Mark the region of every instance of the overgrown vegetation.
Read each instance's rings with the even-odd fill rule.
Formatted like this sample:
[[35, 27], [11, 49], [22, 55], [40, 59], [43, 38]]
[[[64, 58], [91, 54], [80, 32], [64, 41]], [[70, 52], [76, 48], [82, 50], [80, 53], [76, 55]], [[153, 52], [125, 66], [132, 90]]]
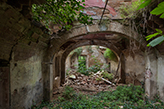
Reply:
[[113, 51], [108, 48], [106, 48], [106, 50], [104, 54], [104, 57], [109, 59], [113, 61], [117, 61], [117, 57]]
[[79, 1], [75, 0], [46, 0], [46, 3], [44, 4], [38, 5], [34, 4], [32, 5], [32, 9], [33, 19], [35, 19], [37, 21], [41, 22], [49, 29], [50, 29], [49, 27], [50, 23], [52, 23], [63, 29], [69, 30], [72, 26], [73, 21], [77, 20], [81, 23], [86, 24], [91, 24], [92, 22], [92, 18], [87, 15], [84, 15], [82, 11], [84, 8], [83, 6], [86, 4], [82, 3], [86, 1], [84, 0]]
[[83, 47], [79, 47], [75, 49], [70, 53], [71, 55], [76, 52], [78, 57], [79, 55], [80, 57], [80, 53], [81, 54], [83, 49], [81, 48]]
[[[151, 39], [153, 39], [153, 40], [149, 42], [150, 43], [146, 45], [148, 46], [152, 46], [153, 47], [159, 44], [161, 44], [164, 40], [164, 35], [162, 34], [162, 30], [158, 29], [156, 29], [157, 32], [153, 34], [147, 36], [146, 39], [147, 41]], [[164, 18], [164, 2], [162, 2], [158, 4], [158, 6], [151, 11], [150, 14], [155, 15], [160, 15], [160, 18]], [[153, 2], [151, 1], [153, 0], [141, 0], [142, 4], [139, 6], [138, 10], [144, 8]], [[154, 39], [152, 38], [155, 37], [157, 37]], [[160, 36], [158, 37], [155, 36]]]
[[[51, 103], [44, 103], [44, 102], [40, 105], [34, 108], [37, 109], [41, 109], [44, 107], [46, 107], [50, 109], [107, 109], [105, 108], [112, 109], [121, 109], [119, 108], [128, 109], [163, 109], [164, 107], [164, 103], [157, 99], [154, 101], [149, 100], [144, 94], [144, 90], [139, 86], [135, 86], [131, 85], [130, 86], [124, 85], [126, 86], [118, 86], [116, 90], [112, 91], [99, 92], [98, 94], [92, 95], [86, 95], [74, 92], [73, 89], [67, 86], [67, 87], [64, 92], [68, 92], [64, 94], [66, 96], [59, 97], [59, 99], [54, 101]], [[71, 94], [71, 98], [70, 96]]]
[[109, 80], [113, 80], [114, 78], [114, 74], [112, 73], [108, 73], [108, 72], [103, 70], [101, 76], [102, 74], [102, 77]]
[[84, 56], [79, 56], [78, 61], [78, 68], [77, 72], [81, 73], [85, 75], [89, 75], [92, 73], [90, 72], [96, 73], [97, 71], [101, 71], [102, 70], [101, 67], [101, 63], [99, 62], [98, 61], [94, 56], [92, 56], [94, 61], [94, 65], [90, 67], [86, 68], [86, 58], [80, 58]]
[[133, 18], [133, 19], [137, 17], [138, 13], [137, 9], [139, 9], [137, 8], [141, 5], [141, 1], [139, 0], [137, 0], [131, 3], [133, 4], [130, 5], [124, 5], [119, 8], [120, 9], [121, 17], [124, 18]]
[[[127, 18], [133, 20], [137, 18], [140, 14], [141, 12], [143, 16], [144, 15], [146, 16], [143, 18], [145, 23], [143, 27], [143, 32], [145, 29], [145, 25], [147, 22], [148, 17], [143, 11], [145, 10], [140, 10], [150, 5], [151, 4], [155, 3], [154, 2], [153, 0], [137, 0], [131, 3], [133, 4], [130, 5], [125, 6], [127, 5], [125, 5], [120, 7], [120, 11], [122, 18]], [[157, 33], [151, 34], [147, 36], [146, 35], [146, 40], [150, 42], [146, 45], [148, 46], [152, 46], [153, 47], [157, 45], [162, 43], [164, 40], [164, 35], [161, 30], [162, 29], [157, 28], [159, 29], [156, 28]], [[159, 1], [160, 3], [150, 12], [150, 14], [158, 16], [163, 19], [164, 17], [164, 2], [161, 2], [160, 1], [163, 1], [161, 0]], [[136, 30], [136, 27], [138, 32], [139, 29], [137, 27], [139, 26], [134, 26], [134, 21], [133, 22], [132, 27], [135, 27]], [[141, 33], [144, 34], [146, 33]]]

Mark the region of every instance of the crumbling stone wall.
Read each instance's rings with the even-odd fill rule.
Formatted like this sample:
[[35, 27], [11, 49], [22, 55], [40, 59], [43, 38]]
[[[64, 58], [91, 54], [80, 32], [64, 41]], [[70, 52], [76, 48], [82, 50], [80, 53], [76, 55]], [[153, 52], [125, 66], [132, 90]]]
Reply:
[[23, 108], [27, 109], [32, 107], [31, 106], [42, 101], [43, 99], [43, 82], [42, 65], [42, 58], [43, 53], [41, 52], [39, 52], [29, 58], [25, 60], [18, 60], [18, 61], [13, 59], [10, 64], [10, 70], [11, 74], [10, 75], [11, 87], [11, 108], [15, 109], [18, 108], [23, 109]]
[[[158, 64], [157, 71], [158, 71], [157, 78], [157, 93], [164, 102], [164, 79], [163, 81], [164, 75], [164, 66], [163, 68], [164, 64], [164, 56], [158, 53], [157, 58], [158, 56], [157, 61], [157, 66]], [[155, 74], [154, 74], [155, 76], [157, 75]], [[152, 88], [151, 88], [152, 90], [154, 89]]]
[[[103, 23], [100, 25], [97, 24], [100, 22], [95, 20], [93, 25], [80, 25], [75, 21], [73, 29], [67, 32], [63, 32], [56, 36], [51, 37], [52, 40], [50, 40], [50, 36], [45, 33], [46, 32], [44, 28], [40, 29], [41, 28], [34, 26], [37, 24], [29, 20], [30, 18], [26, 11], [30, 7], [31, 0], [26, 0], [22, 5], [20, 0], [14, 0], [16, 5], [12, 4], [11, 0], [8, 0], [8, 4], [6, 4], [7, 0], [0, 1], [0, 5], [0, 56], [0, 60], [5, 60], [9, 62], [10, 76], [10, 82], [9, 91], [11, 98], [10, 102], [11, 108], [16, 109], [30, 108], [34, 102], [39, 103], [43, 98], [49, 101], [52, 96], [54, 71], [56, 76], [62, 77], [58, 79], [59, 83], [64, 82], [65, 74], [65, 60], [70, 51], [78, 47], [85, 45], [98, 45], [105, 46], [114, 50], [117, 54], [121, 54], [121, 53], [125, 48], [119, 45], [123, 45], [119, 42], [119, 38], [115, 39], [114, 33], [122, 37], [133, 40], [141, 44], [141, 48], [147, 47], [146, 46], [145, 40], [140, 37], [137, 33], [131, 30], [129, 26], [125, 26], [114, 20], [109, 23]], [[156, 94], [158, 90], [162, 99], [164, 94], [163, 89], [163, 59], [163, 54], [152, 52], [148, 53], [144, 48], [145, 55], [139, 54], [135, 54], [134, 53], [135, 57], [124, 54], [124, 58], [121, 58], [122, 65], [121, 70], [122, 74], [127, 74], [135, 71], [139, 79], [139, 75], [146, 72], [146, 68], [150, 68], [152, 75], [148, 76], [149, 77], [145, 83], [145, 88], [149, 95], [152, 96]], [[138, 69], [129, 66], [136, 65]]]
[[160, 52], [155, 49], [152, 49], [147, 52], [146, 53], [146, 64], [145, 68], [146, 66], [145, 77], [145, 90], [148, 96], [152, 99], [155, 97], [153, 96], [159, 95], [160, 99], [164, 101], [164, 87], [163, 82], [164, 82], [163, 80], [164, 74], [163, 70], [164, 60], [163, 61], [164, 57]]
[[126, 80], [127, 85], [128, 83], [132, 83], [136, 85], [141, 85], [141, 82], [144, 82], [144, 78], [145, 66], [146, 62], [145, 61], [145, 53], [141, 51], [135, 52], [135, 54], [133, 57], [132, 52], [131, 54], [129, 50], [124, 50], [125, 60], [125, 64]]
[[42, 101], [43, 100], [43, 96], [44, 88], [43, 90], [44, 82], [44, 75], [43, 70], [42, 70], [44, 65], [43, 61], [44, 53], [48, 46], [49, 35], [46, 34], [43, 30], [38, 27], [34, 26], [34, 24], [26, 18], [16, 9], [9, 5], [4, 2], [0, 4], [0, 24], [1, 22], [0, 29], [0, 59], [6, 60], [9, 62], [10, 70], [10, 86], [8, 86], [10, 90], [9, 89], [10, 95], [10, 107], [13, 109], [26, 109], [31, 108], [31, 107], [34, 103], [38, 103]]
[[[86, 66], [87, 68], [92, 66], [98, 63], [101, 67], [102, 68], [106, 68], [104, 67], [108, 64], [107, 63], [104, 56], [103, 55], [101, 51], [101, 49], [100, 51], [97, 47], [99, 46], [95, 46], [94, 45], [90, 46], [89, 50], [88, 49], [89, 46], [82, 46], [82, 53], [79, 55], [84, 56], [86, 56]], [[72, 53], [72, 55], [69, 54], [66, 60], [66, 71], [72, 69], [77, 69], [78, 67], [78, 63], [77, 59], [78, 61], [78, 56], [76, 55], [74, 55], [74, 58]], [[74, 61], [74, 63], [71, 62]], [[109, 72], [109, 67], [108, 70]], [[74, 53], [76, 54], [76, 52]]]

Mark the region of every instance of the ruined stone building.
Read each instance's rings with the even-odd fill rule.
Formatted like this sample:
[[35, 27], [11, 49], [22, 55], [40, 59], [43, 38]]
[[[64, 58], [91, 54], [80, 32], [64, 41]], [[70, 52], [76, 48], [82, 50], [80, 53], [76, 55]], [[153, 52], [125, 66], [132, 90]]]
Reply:
[[80, 56], [84, 57], [86, 62], [85, 61], [86, 65], [86, 69], [87, 68], [94, 66], [96, 64], [100, 65], [100, 68], [103, 69], [107, 70], [107, 71], [115, 74], [117, 70], [119, 62], [118, 61], [117, 59], [116, 61], [108, 59], [104, 57], [104, 53], [106, 49], [106, 47], [91, 45], [93, 46], [82, 46], [82, 51], [78, 57], [78, 55], [77, 52], [73, 52], [71, 53], [67, 56], [65, 64], [66, 64], [66, 72], [67, 72], [72, 69], [73, 69], [77, 70], [79, 66], [77, 65], [79, 64], [78, 61], [79, 56]]
[[[99, 26], [99, 21], [102, 13], [104, 0], [97, 0], [101, 3], [91, 4], [94, 2], [87, 2], [86, 9], [89, 9], [84, 12], [91, 14], [94, 19], [94, 23], [90, 25], [84, 25], [74, 22], [74, 27], [69, 31], [59, 33], [58, 36], [53, 36], [49, 35], [44, 27], [39, 25], [31, 19], [30, 14], [31, 13], [30, 8], [33, 3], [40, 4], [44, 3], [44, 0], [1, 0], [0, 3], [0, 109], [29, 109], [34, 103], [38, 103], [44, 100], [50, 100], [52, 97], [54, 78], [56, 77], [60, 77], [59, 83], [62, 84], [65, 82], [65, 74], [66, 76], [65, 67], [65, 62], [67, 57], [71, 51], [78, 47], [89, 45], [94, 45], [103, 46], [108, 48], [115, 52], [117, 56], [120, 60], [120, 73], [119, 75], [121, 79], [120, 82], [123, 83], [130, 82], [135, 84], [135, 80], [136, 81], [144, 82], [146, 91], [150, 98], [159, 92], [160, 98], [164, 100], [164, 57], [163, 44], [157, 46], [153, 48], [147, 48], [145, 39], [139, 33], [134, 30], [132, 30], [130, 25], [125, 25], [120, 22], [120, 16], [117, 12], [118, 8], [121, 4], [127, 4], [129, 0], [119, 0], [116, 2], [115, 0], [111, 0], [106, 8], [112, 11], [106, 11], [103, 18], [107, 20], [107, 21], [104, 20]], [[162, 23], [156, 22], [151, 21], [158, 26]], [[108, 18], [112, 19], [109, 22]], [[164, 26], [159, 26], [162, 28]]]

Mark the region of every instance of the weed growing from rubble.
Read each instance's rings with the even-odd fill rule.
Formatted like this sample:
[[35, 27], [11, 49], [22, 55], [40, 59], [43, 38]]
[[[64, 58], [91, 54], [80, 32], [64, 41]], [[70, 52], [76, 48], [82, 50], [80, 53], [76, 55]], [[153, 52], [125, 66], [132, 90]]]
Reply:
[[63, 95], [67, 95], [69, 94], [74, 95], [70, 97], [66, 96], [62, 96], [62, 99], [61, 96], [58, 100], [51, 102], [53, 103], [46, 104], [48, 103], [43, 103], [39, 106], [34, 108], [37, 109], [41, 109], [44, 107], [46, 107], [50, 109], [121, 109], [119, 108], [128, 109], [163, 109], [164, 107], [163, 102], [156, 100], [159, 102], [149, 100], [147, 97], [144, 97], [144, 91], [140, 86], [136, 86], [130, 85], [131, 86], [124, 85], [126, 86], [118, 86], [116, 90], [112, 91], [99, 92], [98, 94], [92, 95], [86, 95], [75, 93], [74, 93], [73, 89], [67, 86], [67, 88], [65, 88], [65, 92], [69, 91]]
[[69, 99], [73, 97], [74, 93], [74, 92], [73, 88], [72, 88], [68, 86], [66, 86], [64, 92], [63, 90], [62, 96], [67, 99]]
[[112, 73], [108, 73], [108, 72], [103, 70], [101, 75], [103, 76], [101, 77], [111, 80], [113, 80], [114, 76], [114, 74]]

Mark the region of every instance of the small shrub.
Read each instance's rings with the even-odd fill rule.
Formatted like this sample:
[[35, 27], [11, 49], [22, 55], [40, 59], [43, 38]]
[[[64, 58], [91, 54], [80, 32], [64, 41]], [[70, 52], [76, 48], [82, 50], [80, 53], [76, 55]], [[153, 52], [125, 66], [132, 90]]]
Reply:
[[68, 86], [66, 86], [62, 94], [63, 97], [67, 99], [68, 99], [72, 98], [75, 93], [73, 89], [74, 88], [72, 88]]
[[110, 79], [108, 80], [113, 80], [114, 76], [112, 73], [108, 73], [107, 71], [103, 71], [102, 74], [103, 78]]
[[113, 51], [108, 48], [106, 48], [106, 50], [104, 54], [104, 57], [114, 61], [117, 61], [117, 57]]
[[96, 78], [96, 81], [101, 81], [103, 79], [100, 78]]

